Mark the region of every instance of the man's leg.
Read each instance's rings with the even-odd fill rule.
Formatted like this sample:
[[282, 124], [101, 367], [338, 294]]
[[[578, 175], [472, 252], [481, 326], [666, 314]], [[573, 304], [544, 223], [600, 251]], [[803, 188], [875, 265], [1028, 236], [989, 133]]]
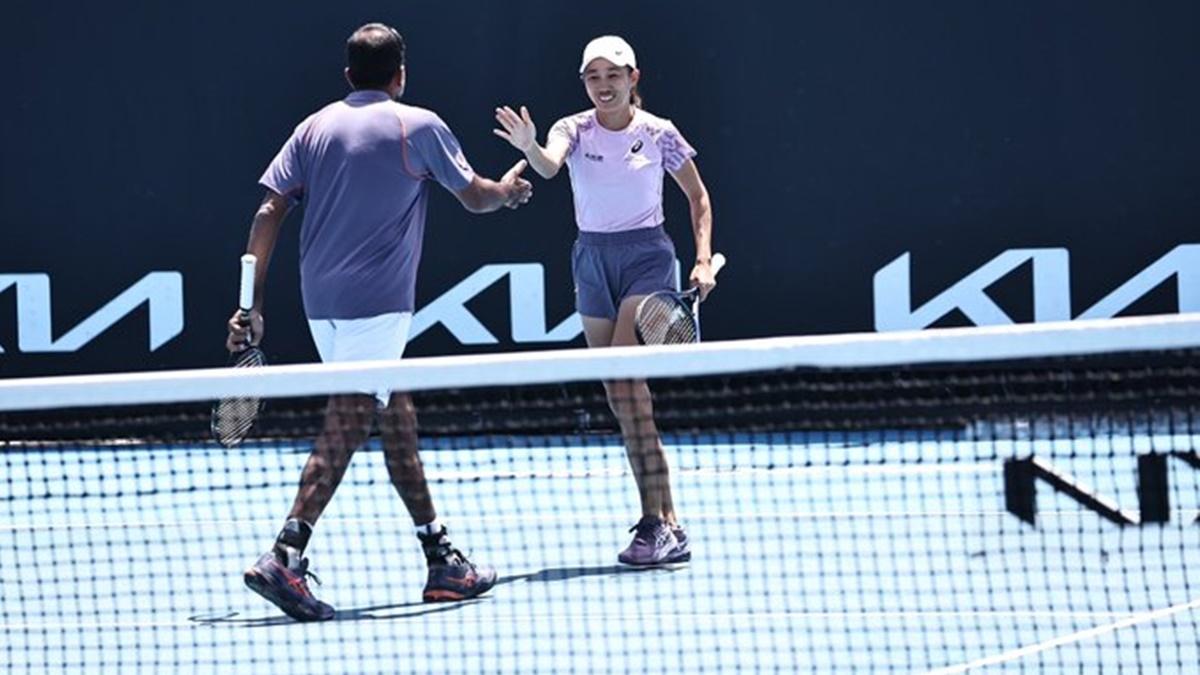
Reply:
[[418, 450], [417, 420], [415, 408], [410, 395], [396, 392], [391, 394], [389, 405], [380, 414], [380, 431], [383, 441], [385, 461], [390, 478], [411, 516], [415, 525], [422, 525], [433, 522], [437, 517]]
[[280, 533], [272, 550], [263, 555], [244, 575], [245, 584], [276, 605], [287, 614], [300, 621], [325, 620], [333, 617], [333, 608], [313, 597], [307, 585], [308, 561], [303, 556], [313, 527], [328, 504], [341, 481], [354, 453], [368, 438], [375, 409], [375, 399], [367, 395], [340, 395], [330, 397], [322, 431], [315, 441], [313, 450], [302, 472], [299, 489], [287, 521]]
[[383, 440], [385, 460], [390, 478], [411, 516], [423, 548], [429, 569], [427, 583], [423, 592], [425, 602], [464, 600], [484, 593], [494, 585], [497, 577], [495, 570], [488, 567], [473, 565], [450, 541], [446, 529], [437, 519], [418, 449], [417, 418], [411, 397], [405, 393], [393, 393], [388, 406], [380, 415], [380, 429]]
[[302, 472], [299, 489], [288, 519], [299, 519], [313, 526], [328, 504], [341, 481], [355, 451], [365, 443], [369, 435], [376, 409], [375, 398], [368, 395], [353, 394], [330, 396], [322, 431], [315, 441], [313, 450]]

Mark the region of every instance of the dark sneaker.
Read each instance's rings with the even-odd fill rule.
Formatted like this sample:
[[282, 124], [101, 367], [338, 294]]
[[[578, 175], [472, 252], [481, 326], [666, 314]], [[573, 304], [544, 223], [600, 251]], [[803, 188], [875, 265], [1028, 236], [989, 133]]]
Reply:
[[426, 585], [423, 592], [423, 600], [427, 602], [460, 601], [481, 595], [493, 587], [497, 579], [497, 574], [494, 569], [484, 566], [477, 567], [456, 551], [457, 559], [453, 562], [430, 566]]
[[440, 533], [429, 535], [419, 534], [429, 567], [427, 581], [423, 594], [424, 602], [460, 601], [481, 595], [491, 589], [496, 583], [497, 575], [495, 570], [486, 566], [477, 566], [470, 562], [460, 551], [452, 547], [443, 527]]
[[670, 526], [672, 533], [675, 537], [676, 541], [676, 547], [667, 557], [664, 561], [666, 563], [678, 563], [690, 561], [691, 557], [690, 547], [686, 531], [681, 525], [675, 524]]
[[630, 545], [618, 555], [619, 562], [629, 565], [640, 566], [656, 565], [672, 562], [669, 558], [675, 553], [679, 545], [674, 534], [669, 526], [660, 518], [645, 516], [629, 531], [634, 532], [634, 538]]
[[283, 564], [273, 549], [260, 557], [256, 563], [245, 572], [244, 577], [245, 584], [252, 590], [281, 609], [284, 613], [298, 621], [323, 621], [333, 618], [334, 610], [331, 606], [316, 599], [309, 590], [306, 577], [312, 577], [319, 585], [319, 580], [308, 571], [308, 559], [303, 559], [291, 567]]

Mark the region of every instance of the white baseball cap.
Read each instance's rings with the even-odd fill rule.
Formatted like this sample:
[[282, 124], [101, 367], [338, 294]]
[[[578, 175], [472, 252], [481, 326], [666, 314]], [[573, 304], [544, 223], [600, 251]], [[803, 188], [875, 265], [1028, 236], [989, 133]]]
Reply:
[[607, 35], [596, 38], [589, 42], [584, 51], [582, 61], [579, 72], [582, 74], [590, 63], [597, 58], [603, 58], [620, 67], [637, 67], [635, 54], [633, 49], [623, 38], [612, 35]]

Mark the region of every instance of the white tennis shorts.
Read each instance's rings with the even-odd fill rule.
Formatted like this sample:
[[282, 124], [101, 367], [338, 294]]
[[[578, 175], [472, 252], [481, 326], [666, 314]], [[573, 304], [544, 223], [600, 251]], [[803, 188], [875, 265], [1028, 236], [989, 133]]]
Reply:
[[[321, 360], [326, 363], [377, 360], [397, 360], [401, 358], [407, 344], [412, 318], [412, 312], [399, 312], [358, 319], [329, 319], [309, 320], [310, 331]], [[390, 390], [363, 392], [375, 395], [383, 407], [388, 404]]]

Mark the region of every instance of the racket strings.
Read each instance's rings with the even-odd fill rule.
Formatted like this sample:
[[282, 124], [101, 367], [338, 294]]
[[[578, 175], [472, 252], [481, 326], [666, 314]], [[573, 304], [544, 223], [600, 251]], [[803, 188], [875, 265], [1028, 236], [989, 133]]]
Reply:
[[[212, 424], [212, 431], [218, 442], [227, 447], [232, 447], [243, 440], [253, 425], [262, 407], [262, 400], [257, 397], [232, 397], [219, 400], [215, 406]], [[265, 355], [259, 348], [250, 348], [240, 353], [232, 365], [235, 368], [259, 367], [266, 365]]]
[[649, 296], [643, 301], [638, 318], [638, 325], [643, 341], [648, 344], [674, 344], [695, 342], [697, 337], [695, 323], [691, 315], [681, 303], [670, 299], [656, 296]]
[[263, 352], [256, 347], [252, 347], [245, 350], [240, 353], [233, 364], [234, 368], [251, 367], [257, 367], [266, 365], [265, 356]]
[[252, 426], [257, 416], [261, 401], [256, 398], [230, 398], [219, 401], [214, 419], [213, 430], [218, 441], [226, 446], [232, 446], [238, 444], [245, 436]]

